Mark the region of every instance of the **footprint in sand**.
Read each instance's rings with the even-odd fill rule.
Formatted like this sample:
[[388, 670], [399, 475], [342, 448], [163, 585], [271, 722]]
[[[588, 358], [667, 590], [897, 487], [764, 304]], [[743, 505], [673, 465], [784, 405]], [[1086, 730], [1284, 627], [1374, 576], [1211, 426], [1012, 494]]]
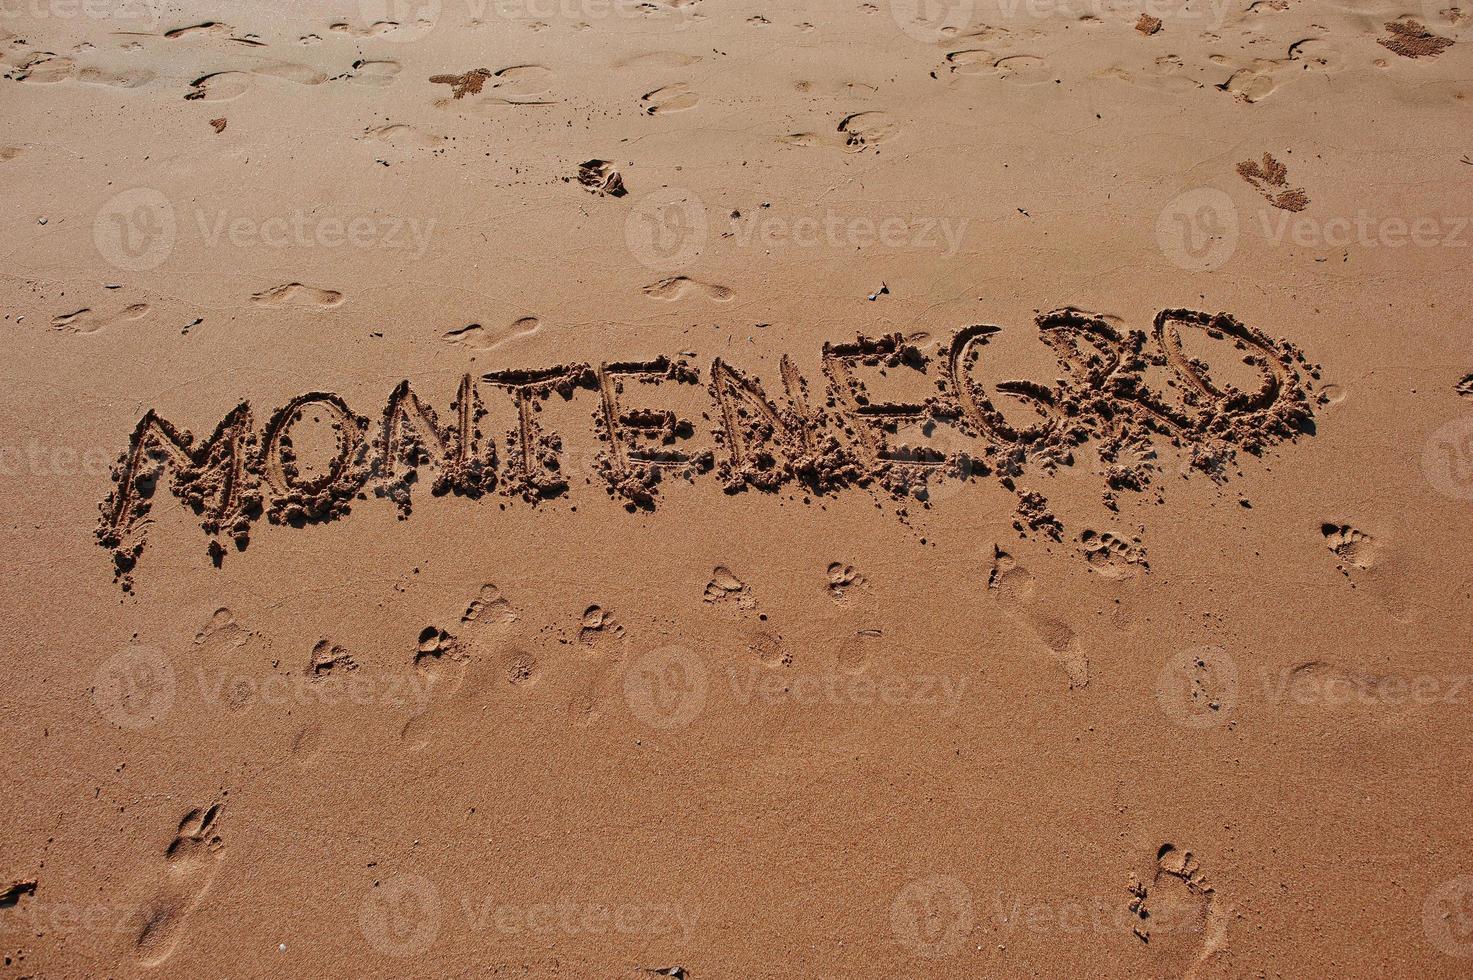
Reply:
[[887, 113], [878, 111], [869, 111], [847, 115], [838, 124], [838, 132], [844, 134], [846, 148], [852, 152], [861, 152], [869, 148], [876, 148], [881, 144], [894, 138], [900, 131], [900, 124]]
[[117, 323], [140, 320], [150, 314], [150, 307], [145, 304], [133, 304], [113, 313], [102, 313], [86, 307], [73, 312], [56, 316], [51, 320], [53, 329], [68, 333], [83, 335], [95, 334]]
[[1082, 553], [1090, 569], [1105, 578], [1118, 580], [1133, 577], [1139, 572], [1149, 570], [1143, 546], [1138, 538], [1128, 540], [1111, 532], [1097, 532], [1086, 528], [1079, 536], [1078, 541]]
[[274, 307], [330, 308], [340, 305], [343, 300], [343, 294], [339, 291], [308, 286], [298, 282], [290, 282], [251, 295], [251, 302], [259, 306]]
[[1008, 553], [994, 545], [992, 566], [988, 578], [988, 589], [1006, 613], [1025, 627], [1043, 646], [1049, 656], [1067, 675], [1070, 689], [1087, 686], [1089, 678], [1087, 658], [1075, 631], [1066, 624], [1034, 608], [1033, 600], [1035, 588], [1033, 576]]
[[327, 639], [321, 639], [312, 648], [305, 670], [306, 675], [311, 678], [323, 678], [357, 670], [358, 663], [344, 647]]
[[756, 602], [748, 585], [740, 579], [725, 565], [715, 567], [704, 591], [703, 601], [710, 604], [730, 606], [742, 610], [750, 610], [756, 608]]
[[398, 62], [390, 60], [360, 60], [353, 61], [350, 71], [336, 77], [349, 83], [374, 87], [388, 86], [403, 69]]
[[112, 71], [90, 66], [79, 65], [74, 60], [47, 52], [38, 52], [27, 59], [12, 77], [16, 81], [37, 84], [52, 84], [68, 81], [119, 88], [136, 88], [144, 86], [155, 77], [152, 72], [140, 69], [128, 71]]
[[155, 896], [144, 906], [134, 941], [136, 955], [144, 966], [153, 967], [165, 962], [176, 949], [182, 937], [182, 929], [189, 916], [203, 898], [214, 878], [224, 850], [219, 826], [223, 803], [216, 801], [207, 807], [189, 810], [179, 823], [176, 836], [166, 849], [164, 880]]
[[1163, 962], [1155, 975], [1192, 978], [1225, 943], [1228, 916], [1220, 910], [1218, 897], [1191, 852], [1180, 850], [1168, 842], [1159, 847], [1153, 865], [1144, 879], [1132, 873], [1127, 887], [1131, 897], [1127, 906], [1133, 920], [1132, 931]]
[[865, 585], [866, 580], [862, 574], [852, 566], [837, 561], [827, 566], [825, 592], [836, 602], [844, 602]]
[[225, 654], [245, 646], [252, 639], [253, 634], [238, 623], [232, 611], [226, 607], [217, 608], [196, 633], [193, 642], [206, 655], [215, 656]]
[[382, 126], [366, 128], [360, 139], [381, 142], [397, 147], [430, 148], [446, 143], [447, 137], [424, 132], [411, 125], [390, 123]]
[[1376, 546], [1375, 539], [1350, 525], [1327, 522], [1322, 524], [1320, 530], [1326, 545], [1338, 560], [1337, 568], [1348, 577], [1353, 570], [1359, 571], [1369, 569], [1375, 564]]
[[657, 69], [669, 69], [685, 67], [697, 63], [702, 60], [700, 56], [676, 52], [649, 52], [617, 62], [613, 67], [618, 68]]
[[766, 630], [756, 630], [748, 635], [747, 640], [748, 651], [764, 666], [773, 669], [790, 667], [794, 661], [794, 656], [781, 635]]
[[652, 115], [678, 112], [692, 108], [699, 104], [699, 98], [686, 83], [676, 83], [645, 93], [640, 100], [645, 113]]
[[585, 609], [581, 617], [578, 630], [578, 641], [583, 647], [596, 651], [608, 640], [621, 641], [625, 635], [625, 629], [618, 621], [612, 612], [598, 605], [591, 605]]
[[473, 323], [461, 328], [452, 329], [442, 336], [446, 342], [482, 351], [493, 350], [506, 344], [533, 336], [540, 330], [541, 322], [536, 316], [526, 316], [517, 319], [507, 326], [499, 330], [490, 330], [477, 323]]
[[222, 71], [208, 74], [197, 78], [191, 82], [189, 90], [183, 97], [187, 100], [194, 100], [210, 102], [229, 101], [245, 93], [251, 87], [251, 78], [249, 73], [237, 71]]
[[882, 630], [875, 628], [858, 629], [852, 634], [841, 639], [835, 648], [835, 660], [837, 669], [847, 674], [859, 674], [866, 670], [879, 650], [883, 636]]
[[[487, 703], [483, 695], [497, 671], [481, 662], [484, 658], [470, 655], [473, 647], [480, 649], [487, 639], [484, 629], [493, 629], [492, 638], [503, 639], [502, 629], [510, 626], [520, 618], [511, 603], [493, 583], [484, 584], [460, 616], [460, 635], [453, 635], [433, 625], [422, 630], [413, 657], [420, 681], [425, 687], [426, 708], [412, 715], [401, 728], [401, 740], [411, 753], [423, 750], [442, 733], [456, 731], [463, 714]], [[491, 658], [499, 666], [502, 676], [516, 687], [535, 682], [538, 675], [535, 659], [514, 646], [505, 646]]]
[[708, 283], [683, 276], [672, 276], [643, 287], [642, 291], [646, 295], [656, 299], [673, 302], [684, 298], [688, 295], [703, 297], [714, 302], [726, 302], [731, 300], [735, 295], [733, 290], [725, 286]]

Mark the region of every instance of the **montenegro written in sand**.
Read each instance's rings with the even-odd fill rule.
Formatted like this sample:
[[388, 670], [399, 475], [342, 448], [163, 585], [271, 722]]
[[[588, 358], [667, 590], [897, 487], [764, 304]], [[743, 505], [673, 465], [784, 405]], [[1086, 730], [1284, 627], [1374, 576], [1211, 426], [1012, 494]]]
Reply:
[[[823, 397], [815, 399], [788, 355], [780, 360], [780, 402], [755, 377], [716, 357], [706, 374], [680, 358], [569, 364], [464, 377], [443, 418], [403, 381], [390, 394], [383, 414], [371, 422], [333, 392], [315, 391], [292, 398], [257, 430], [249, 401], [240, 403], [202, 442], [151, 410], [140, 421], [112, 473], [115, 486], [102, 505], [98, 541], [111, 551], [125, 588], [143, 550], [150, 509], [161, 480], [202, 519], [214, 561], [224, 560], [226, 540], [243, 550], [255, 520], [298, 526], [345, 516], [353, 502], [386, 497], [407, 518], [415, 485], [475, 499], [494, 494], [535, 504], [571, 493], [572, 481], [562, 435], [546, 424], [545, 405], [586, 396], [598, 445], [590, 474], [631, 511], [655, 509], [663, 482], [712, 475], [728, 493], [795, 489], [805, 502], [854, 488], [926, 505], [932, 483], [992, 476], [1019, 499], [1015, 529], [1057, 538], [1063, 529], [1043, 496], [1018, 484], [1031, 468], [1046, 472], [1076, 463], [1075, 453], [1093, 443], [1104, 469], [1104, 504], [1114, 509], [1116, 492], [1145, 490], [1162, 468], [1155, 447], [1162, 441], [1182, 454], [1188, 466], [1224, 481], [1239, 450], [1256, 453], [1312, 430], [1318, 372], [1291, 343], [1272, 339], [1228, 314], [1169, 309], [1156, 315], [1151, 331], [1121, 331], [1101, 317], [1070, 308], [1037, 316], [1038, 337], [1056, 355], [1061, 377], [1051, 382], [986, 378], [984, 350], [1001, 327], [967, 325], [934, 355], [896, 334], [822, 346]], [[934, 394], [909, 402], [876, 402], [857, 371], [910, 372], [934, 385]], [[695, 420], [652, 406], [629, 386], [702, 386], [704, 440]], [[1184, 331], [1252, 369], [1259, 383], [1242, 388], [1214, 379], [1207, 364], [1184, 350]], [[501, 391], [509, 423], [501, 439], [486, 433], [489, 389]], [[993, 404], [1000, 394], [1027, 405], [1038, 421], [1021, 428]], [[958, 434], [943, 452], [931, 436], [940, 429]], [[300, 429], [332, 434], [318, 442], [294, 434]]]

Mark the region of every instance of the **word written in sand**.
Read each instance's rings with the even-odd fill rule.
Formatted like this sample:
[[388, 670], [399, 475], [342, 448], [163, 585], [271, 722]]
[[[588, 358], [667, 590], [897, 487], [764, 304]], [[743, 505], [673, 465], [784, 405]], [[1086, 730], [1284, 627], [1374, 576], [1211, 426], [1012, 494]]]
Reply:
[[[256, 520], [296, 526], [342, 517], [356, 501], [385, 497], [407, 518], [417, 486], [435, 495], [518, 498], [535, 505], [570, 493], [576, 474], [587, 484], [600, 484], [631, 511], [656, 508], [662, 484], [711, 476], [728, 492], [793, 490], [807, 500], [857, 488], [926, 505], [939, 482], [993, 477], [1018, 497], [1018, 530], [1056, 536], [1062, 529], [1041, 495], [1018, 485], [1030, 468], [1046, 472], [1074, 464], [1087, 445], [1097, 451], [1110, 508], [1118, 491], [1143, 491], [1162, 470], [1158, 446], [1174, 449], [1190, 467], [1223, 481], [1240, 451], [1256, 454], [1312, 430], [1319, 371], [1290, 343], [1273, 340], [1229, 315], [1174, 309], [1159, 312], [1150, 331], [1121, 330], [1104, 318], [1070, 308], [1037, 316], [1038, 337], [1056, 357], [1060, 376], [1052, 381], [986, 379], [987, 349], [1002, 329], [991, 325], [964, 326], [941, 346], [924, 349], [899, 334], [824, 344], [821, 352], [822, 394], [816, 398], [788, 355], [780, 359], [781, 399], [770, 397], [761, 380], [717, 357], [705, 373], [680, 358], [582, 363], [464, 376], [446, 412], [438, 412], [402, 381], [374, 419], [359, 415], [336, 393], [316, 390], [290, 399], [258, 428], [249, 402], [239, 404], [201, 441], [151, 410], [141, 419], [116, 466], [97, 534], [126, 586], [140, 554], [160, 481], [199, 516], [217, 564], [231, 544], [243, 550]], [[590, 409], [595, 444], [581, 472], [550, 419], [553, 407], [581, 401]], [[1185, 352], [1184, 337], [1226, 356], [1253, 380], [1240, 387], [1214, 378], [1208, 363]], [[870, 386], [902, 377], [920, 386], [910, 401], [878, 401]], [[653, 407], [661, 394], [696, 395], [691, 408]], [[505, 420], [495, 435], [488, 402]]]

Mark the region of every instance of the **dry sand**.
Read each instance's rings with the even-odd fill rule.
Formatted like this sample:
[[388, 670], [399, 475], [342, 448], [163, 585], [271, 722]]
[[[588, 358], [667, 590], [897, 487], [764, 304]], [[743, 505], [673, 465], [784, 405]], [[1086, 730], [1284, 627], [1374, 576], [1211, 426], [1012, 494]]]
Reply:
[[1398, 2], [993, 0], [758, 3], [748, 0], [447, 0], [346, 3], [9, 0], [0, 11], [0, 184], [4, 189], [3, 621], [9, 660], [0, 898], [5, 976], [1142, 977], [1469, 976], [1473, 969], [1469, 509], [1473, 496], [1473, 347], [1468, 328], [1473, 242], [1473, 13], [1440, 0]]

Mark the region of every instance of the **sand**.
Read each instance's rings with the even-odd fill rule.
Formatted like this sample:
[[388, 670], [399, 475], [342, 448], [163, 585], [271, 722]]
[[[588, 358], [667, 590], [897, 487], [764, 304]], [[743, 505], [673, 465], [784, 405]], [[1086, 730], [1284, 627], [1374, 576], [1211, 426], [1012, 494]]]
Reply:
[[0, 546], [12, 570], [0, 592], [9, 663], [0, 894], [4, 976], [661, 977], [1461, 977], [1473, 970], [1473, 834], [1468, 821], [1473, 351], [1467, 322], [1473, 253], [1473, 13], [1442, 3], [980, 1], [762, 4], [713, 0], [441, 0], [318, 4], [28, 0], [0, 8], [0, 183], [5, 188]]

